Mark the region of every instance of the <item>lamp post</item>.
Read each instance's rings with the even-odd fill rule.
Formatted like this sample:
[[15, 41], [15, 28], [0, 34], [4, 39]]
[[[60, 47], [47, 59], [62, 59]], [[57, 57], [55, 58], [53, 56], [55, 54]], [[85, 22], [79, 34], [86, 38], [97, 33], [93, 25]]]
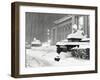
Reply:
[[47, 39], [48, 45], [50, 45], [50, 41], [51, 43], [50, 38], [50, 30], [48, 28], [47, 32], [48, 40]]

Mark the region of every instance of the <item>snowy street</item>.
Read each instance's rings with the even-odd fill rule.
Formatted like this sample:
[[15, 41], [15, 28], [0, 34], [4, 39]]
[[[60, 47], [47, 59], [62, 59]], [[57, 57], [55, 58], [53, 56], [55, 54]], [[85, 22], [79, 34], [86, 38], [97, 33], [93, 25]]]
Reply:
[[25, 59], [26, 63], [26, 67], [42, 67], [42, 66], [46, 67], [49, 66], [47, 67], [54, 66], [58, 66], [56, 67], [61, 66], [81, 66], [88, 65], [89, 64], [89, 60], [85, 60], [72, 57], [71, 53], [70, 52], [64, 53], [66, 52], [61, 52], [60, 57], [60, 61], [55, 61], [54, 58], [58, 55], [56, 51], [56, 46], [43, 46], [41, 47], [33, 47], [30, 49], [26, 49], [26, 61]]

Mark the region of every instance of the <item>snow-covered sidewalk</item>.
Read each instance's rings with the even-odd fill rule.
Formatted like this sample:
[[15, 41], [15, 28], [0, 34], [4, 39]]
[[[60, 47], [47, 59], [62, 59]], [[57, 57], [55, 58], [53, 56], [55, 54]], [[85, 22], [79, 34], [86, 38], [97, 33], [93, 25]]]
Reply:
[[81, 66], [88, 65], [89, 64], [89, 60], [84, 60], [75, 58], [71, 56], [71, 53], [67, 53], [63, 52], [60, 54], [60, 59], [61, 57], [60, 61], [55, 61], [54, 59], [58, 54], [56, 52], [56, 46], [52, 46], [44, 47], [46, 46], [42, 47], [34, 47], [31, 49], [26, 49], [26, 66], [29, 67], [39, 67], [46, 66], [44, 67], [50, 66], [48, 67], [53, 66]]

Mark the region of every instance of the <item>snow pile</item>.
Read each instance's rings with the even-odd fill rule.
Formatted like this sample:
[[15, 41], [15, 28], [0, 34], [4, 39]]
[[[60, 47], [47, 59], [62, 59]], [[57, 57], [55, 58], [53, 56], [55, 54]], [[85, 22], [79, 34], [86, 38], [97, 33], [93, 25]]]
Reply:
[[65, 59], [72, 57], [72, 56], [71, 52], [61, 52], [60, 54], [60, 58], [64, 60]]
[[83, 31], [81, 30], [77, 30], [77, 32], [70, 34], [69, 34], [67, 38], [83, 38], [86, 37], [82, 35]]

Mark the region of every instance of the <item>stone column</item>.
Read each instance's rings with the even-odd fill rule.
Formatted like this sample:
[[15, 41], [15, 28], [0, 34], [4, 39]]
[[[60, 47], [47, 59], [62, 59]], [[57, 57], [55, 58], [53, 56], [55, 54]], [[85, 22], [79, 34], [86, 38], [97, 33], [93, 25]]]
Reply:
[[89, 16], [84, 16], [84, 31], [88, 38], [89, 38], [89, 32], [90, 34], [89, 25]]

